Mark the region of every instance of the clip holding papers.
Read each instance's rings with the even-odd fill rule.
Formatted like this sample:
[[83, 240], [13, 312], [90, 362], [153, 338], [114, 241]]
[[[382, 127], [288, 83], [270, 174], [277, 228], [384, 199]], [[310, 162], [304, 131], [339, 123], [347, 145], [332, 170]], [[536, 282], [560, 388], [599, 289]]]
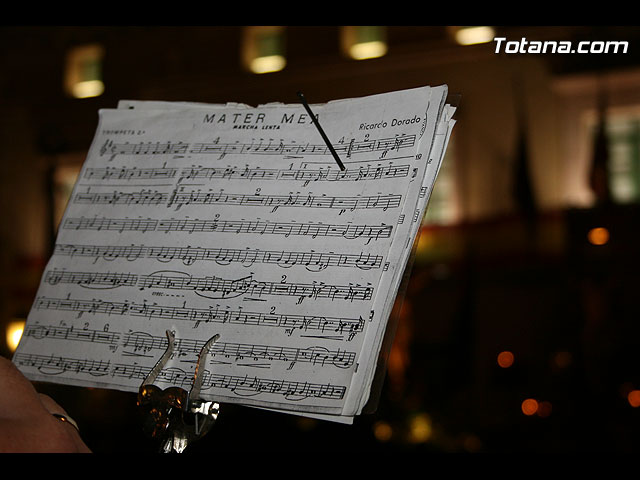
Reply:
[[175, 342], [175, 333], [167, 329], [168, 346], [164, 353], [142, 383], [139, 390], [137, 403], [143, 414], [143, 428], [147, 434], [161, 443], [161, 451], [165, 453], [182, 453], [191, 443], [205, 435], [211, 428], [217, 419], [219, 412], [219, 403], [206, 401], [200, 398], [200, 392], [204, 376], [207, 353], [212, 344], [218, 340], [219, 335], [214, 335], [203, 347], [198, 358], [192, 387], [189, 392], [179, 387], [170, 387], [163, 390], [156, 386], [154, 382], [165, 366], [173, 353]]

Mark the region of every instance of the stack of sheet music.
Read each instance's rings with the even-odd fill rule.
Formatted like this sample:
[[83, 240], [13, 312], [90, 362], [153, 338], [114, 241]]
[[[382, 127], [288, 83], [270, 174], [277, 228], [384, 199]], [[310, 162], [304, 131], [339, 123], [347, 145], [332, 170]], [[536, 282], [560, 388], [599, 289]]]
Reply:
[[[158, 376], [158, 386], [189, 386], [193, 379], [195, 361], [207, 339], [220, 335], [209, 351], [201, 394], [208, 399], [350, 423], [367, 402], [389, 317], [453, 127], [454, 108], [446, 103], [447, 86], [424, 87], [304, 107], [300, 104], [269, 104], [256, 107], [230, 103], [223, 105], [145, 101], [121, 101], [117, 108], [100, 110], [98, 128], [60, 225], [54, 252], [48, 264], [13, 361], [31, 380], [135, 392], [167, 346], [166, 330], [175, 331], [175, 354]], [[315, 116], [344, 168], [337, 161], [309, 112]]]

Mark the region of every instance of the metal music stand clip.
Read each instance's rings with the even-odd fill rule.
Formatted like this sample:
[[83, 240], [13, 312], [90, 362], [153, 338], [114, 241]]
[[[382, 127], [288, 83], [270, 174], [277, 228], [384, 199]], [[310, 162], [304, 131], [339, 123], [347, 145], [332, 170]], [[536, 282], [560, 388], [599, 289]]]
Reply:
[[137, 404], [143, 416], [143, 430], [150, 438], [160, 441], [160, 451], [164, 453], [182, 453], [192, 443], [208, 433], [217, 419], [220, 407], [217, 402], [203, 400], [200, 395], [205, 369], [206, 358], [210, 348], [219, 338], [218, 333], [209, 339], [201, 350], [197, 362], [192, 386], [188, 393], [184, 388], [174, 386], [163, 390], [153, 383], [172, 356], [175, 342], [175, 333], [167, 329], [168, 346], [164, 353], [151, 370], [140, 386], [137, 399]]

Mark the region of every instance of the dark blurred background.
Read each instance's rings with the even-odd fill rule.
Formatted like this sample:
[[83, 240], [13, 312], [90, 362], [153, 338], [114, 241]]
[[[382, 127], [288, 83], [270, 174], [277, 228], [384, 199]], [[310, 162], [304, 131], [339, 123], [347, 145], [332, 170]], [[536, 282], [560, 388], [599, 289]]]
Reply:
[[[397, 301], [395, 337], [376, 411], [356, 418], [354, 425], [342, 425], [224, 404], [217, 425], [193, 450], [201, 453], [242, 448], [287, 452], [337, 450], [444, 452], [640, 452], [639, 306], [640, 118], [640, 27], [495, 27], [483, 43], [463, 44], [455, 37], [461, 28], [441, 26], [395, 26], [359, 29], [336, 26], [241, 27], [63, 26], [0, 26], [0, 171], [2, 218], [0, 225], [0, 354], [11, 357], [15, 337], [31, 306], [68, 196], [97, 126], [97, 109], [115, 107], [120, 99], [247, 103], [296, 102], [299, 89], [313, 103], [427, 85], [448, 84], [452, 102], [458, 103], [457, 123], [424, 223], [403, 302]], [[38, 384], [38, 389], [55, 397], [80, 424], [86, 443], [96, 452], [152, 452], [156, 446], [141, 434], [133, 393]], [[592, 53], [516, 53], [514, 43], [496, 54], [495, 36], [511, 41], [591, 41]], [[356, 38], [384, 42], [375, 58], [354, 59], [347, 50]], [[264, 52], [281, 55], [279, 70], [254, 74], [249, 60]], [[86, 93], [84, 99], [72, 83], [81, 81]]]

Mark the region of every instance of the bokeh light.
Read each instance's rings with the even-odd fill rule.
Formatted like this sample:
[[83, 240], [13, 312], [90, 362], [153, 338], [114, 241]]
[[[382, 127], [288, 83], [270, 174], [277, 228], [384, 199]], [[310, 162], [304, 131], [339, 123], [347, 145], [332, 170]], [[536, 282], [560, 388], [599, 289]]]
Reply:
[[548, 401], [542, 401], [538, 403], [538, 405], [537, 412], [536, 412], [539, 417], [545, 418], [550, 416], [552, 412], [552, 404]]
[[538, 401], [532, 398], [528, 398], [523, 401], [521, 405], [521, 409], [524, 414], [528, 416], [531, 416], [536, 414], [538, 410], [539, 406]]
[[425, 413], [421, 413], [412, 417], [410, 421], [410, 440], [414, 443], [422, 443], [428, 441], [431, 436], [433, 431], [431, 418]]
[[553, 366], [562, 369], [569, 367], [573, 361], [573, 357], [571, 353], [567, 351], [558, 351], [553, 355], [552, 362]]
[[587, 235], [588, 240], [591, 244], [599, 246], [606, 244], [609, 240], [610, 235], [608, 230], [603, 227], [597, 227], [590, 229]]
[[631, 390], [627, 395], [627, 399], [630, 405], [635, 408], [640, 407], [640, 390]]
[[514, 355], [512, 352], [508, 351], [503, 351], [499, 353], [497, 357], [497, 361], [498, 365], [502, 368], [508, 368], [512, 366], [514, 362]]
[[7, 325], [6, 332], [6, 342], [8, 347], [11, 352], [15, 351], [20, 341], [22, 334], [24, 330], [25, 320], [13, 320]]
[[373, 432], [374, 436], [378, 441], [382, 442], [386, 442], [392, 439], [393, 434], [393, 430], [390, 424], [384, 421], [379, 421], [374, 424], [373, 428]]

